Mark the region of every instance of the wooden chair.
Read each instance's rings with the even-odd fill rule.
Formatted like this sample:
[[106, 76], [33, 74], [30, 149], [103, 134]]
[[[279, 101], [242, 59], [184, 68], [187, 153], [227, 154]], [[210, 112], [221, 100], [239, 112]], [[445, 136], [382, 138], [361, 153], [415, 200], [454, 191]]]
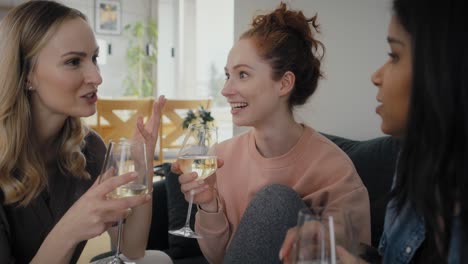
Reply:
[[162, 125], [160, 126], [159, 137], [159, 153], [156, 160], [160, 163], [171, 162], [175, 160], [178, 152], [181, 147], [181, 145], [185, 131], [182, 126], [183, 121], [189, 110], [197, 111], [202, 106], [206, 109], [211, 109], [211, 99], [195, 100], [172, 100], [168, 99], [162, 111]]
[[136, 128], [137, 117], [142, 116], [145, 120], [151, 116], [152, 108], [154, 99], [152, 98], [132, 99], [121, 98], [117, 99], [99, 99], [97, 103], [97, 117], [95, 129], [101, 136], [106, 143], [111, 139], [117, 140], [121, 138], [131, 138]]

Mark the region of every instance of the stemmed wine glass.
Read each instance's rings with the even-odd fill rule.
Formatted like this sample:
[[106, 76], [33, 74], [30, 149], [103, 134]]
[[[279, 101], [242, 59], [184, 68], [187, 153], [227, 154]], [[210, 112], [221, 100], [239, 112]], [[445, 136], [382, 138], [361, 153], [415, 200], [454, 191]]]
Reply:
[[[217, 168], [217, 158], [214, 152], [214, 147], [217, 142], [217, 128], [212, 126], [204, 125], [191, 124], [188, 128], [181, 148], [178, 154], [178, 162], [183, 173], [197, 172], [198, 178], [195, 180], [202, 180], [213, 174]], [[202, 236], [193, 231], [190, 227], [190, 219], [194, 195], [193, 189], [190, 193], [190, 199], [185, 224], [182, 228], [175, 230], [170, 230], [169, 233], [173, 235], [181, 236], [191, 238], [202, 238]]]
[[[148, 171], [147, 166], [146, 147], [145, 143], [131, 140], [122, 139], [117, 142], [111, 140], [108, 147], [99, 183], [102, 183], [102, 174], [112, 168], [113, 172], [112, 176], [116, 177], [131, 172], [136, 172], [138, 176], [135, 180], [118, 187], [106, 195], [110, 199], [116, 199], [147, 194], [148, 192], [148, 179], [147, 175]], [[120, 219], [118, 223], [118, 234], [116, 250], [114, 256], [99, 261], [100, 264], [122, 264], [125, 262], [119, 257], [120, 253], [120, 247], [124, 220]]]
[[[336, 253], [336, 246], [338, 245], [343, 247], [353, 254], [356, 253], [357, 242], [355, 233], [349, 212], [339, 209], [332, 208], [330, 211], [335, 211], [334, 215], [323, 215], [321, 209], [317, 210], [305, 208], [298, 213], [298, 232], [295, 243], [293, 253], [293, 263], [300, 264], [332, 264], [341, 263]], [[356, 258], [353, 262], [358, 263]]]

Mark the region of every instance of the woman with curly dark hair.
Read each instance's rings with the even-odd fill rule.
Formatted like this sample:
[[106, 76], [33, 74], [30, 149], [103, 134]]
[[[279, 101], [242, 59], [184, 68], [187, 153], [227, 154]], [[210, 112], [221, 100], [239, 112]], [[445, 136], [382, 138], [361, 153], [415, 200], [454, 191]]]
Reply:
[[[382, 119], [381, 129], [385, 133], [401, 139], [402, 143], [392, 194], [394, 198], [387, 207], [384, 231], [378, 249], [384, 263], [467, 263], [468, 241], [468, 168], [468, 83], [467, 79], [468, 59], [468, 19], [466, 2], [461, 0], [433, 1], [411, 0], [393, 0], [393, 16], [390, 22], [387, 38], [390, 49], [388, 61], [372, 75], [372, 81], [378, 88], [377, 100], [381, 103], [376, 110]], [[344, 251], [339, 251], [343, 260], [352, 257]]]

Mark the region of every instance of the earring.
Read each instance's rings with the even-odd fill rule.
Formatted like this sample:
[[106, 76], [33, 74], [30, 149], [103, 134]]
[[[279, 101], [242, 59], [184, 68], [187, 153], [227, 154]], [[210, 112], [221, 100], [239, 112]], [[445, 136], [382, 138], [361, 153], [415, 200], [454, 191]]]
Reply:
[[31, 84], [29, 87], [28, 85], [28, 89], [29, 91], [33, 90], [33, 88]]

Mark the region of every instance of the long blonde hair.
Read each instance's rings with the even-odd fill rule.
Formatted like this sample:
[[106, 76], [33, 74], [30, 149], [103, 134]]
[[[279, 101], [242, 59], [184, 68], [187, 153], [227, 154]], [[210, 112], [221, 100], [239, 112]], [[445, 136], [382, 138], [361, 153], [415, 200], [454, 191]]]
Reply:
[[[26, 206], [43, 191], [47, 184], [48, 179], [44, 159], [36, 147], [34, 135], [32, 128], [32, 119], [30, 101], [30, 95], [28, 90], [27, 77], [34, 65], [37, 55], [63, 22], [71, 19], [80, 18], [86, 20], [85, 16], [79, 11], [51, 1], [31, 1], [15, 7], [1, 20], [0, 27], [0, 188], [3, 193], [3, 200], [0, 192], [0, 203], [9, 204], [17, 203], [21, 206]], [[81, 123], [80, 118], [69, 117], [55, 142], [57, 147], [56, 152], [58, 167], [62, 173], [68, 173], [76, 177], [89, 178], [89, 174], [85, 171], [86, 161], [82, 151], [84, 147], [84, 138], [88, 131], [87, 127]]]

